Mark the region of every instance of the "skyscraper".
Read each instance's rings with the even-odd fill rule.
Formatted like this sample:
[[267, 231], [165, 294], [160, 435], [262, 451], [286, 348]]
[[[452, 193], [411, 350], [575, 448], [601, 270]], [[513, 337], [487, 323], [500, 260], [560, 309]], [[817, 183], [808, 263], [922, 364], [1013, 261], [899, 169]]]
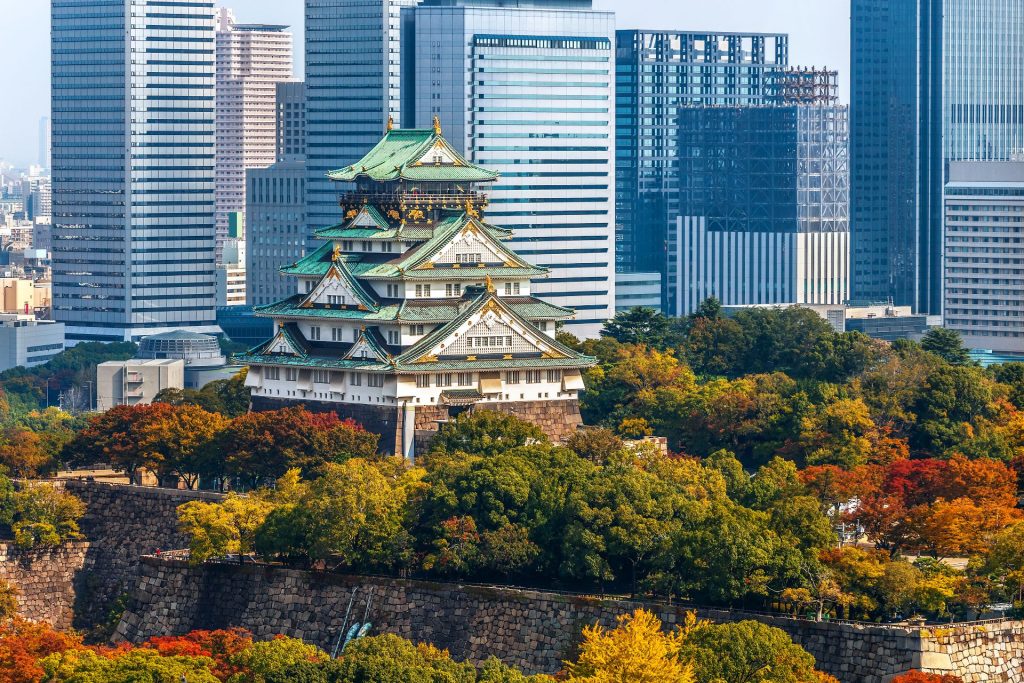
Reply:
[[830, 104], [784, 104], [756, 107], [684, 107], [679, 110], [674, 196], [679, 204], [676, 228], [668, 236], [668, 274], [669, 312], [677, 316], [693, 313], [704, 299], [714, 296], [727, 305], [787, 304], [843, 304], [849, 297], [848, 255], [849, 221], [848, 117], [846, 107]]
[[533, 282], [532, 291], [547, 302], [577, 310], [576, 318], [565, 322], [565, 329], [580, 336], [596, 336], [604, 321], [614, 316], [614, 80], [615, 66], [613, 13], [592, 10], [590, 0], [521, 0], [512, 4], [493, 0], [429, 0], [402, 13], [403, 126], [428, 127], [435, 116], [441, 120], [445, 137], [474, 163], [499, 171], [500, 179], [492, 191], [487, 215], [492, 223], [515, 232], [510, 243], [517, 252], [550, 270], [550, 276]]
[[666, 250], [668, 234], [678, 215], [674, 173], [678, 109], [682, 106], [756, 106], [768, 102], [770, 73], [788, 64], [788, 36], [784, 34], [717, 33], [674, 31], [621, 30], [616, 32], [616, 268], [621, 272], [658, 272], [665, 283]]
[[158, 0], [64, 0], [52, 3], [53, 253], [53, 306], [55, 319], [65, 323], [69, 341], [133, 339], [175, 329], [215, 333], [214, 127], [215, 123], [214, 12], [209, 0], [176, 0], [172, 11]]
[[305, 54], [307, 149], [306, 211], [307, 215], [307, 238], [311, 239], [314, 231], [338, 222], [338, 190], [327, 178], [327, 173], [355, 162], [378, 141], [389, 117], [400, 120], [400, 8], [415, 5], [416, 0], [305, 0]]
[[245, 170], [251, 168], [262, 168], [274, 163], [276, 146], [276, 84], [293, 78], [292, 36], [284, 25], [236, 24], [231, 9], [219, 8], [218, 13], [217, 43], [216, 119], [216, 206], [218, 263], [222, 262], [224, 240], [229, 238], [230, 226], [233, 220], [240, 225], [244, 223], [246, 181]]
[[851, 0], [851, 229], [853, 296], [859, 299], [883, 300], [892, 297], [897, 305], [912, 305], [917, 311], [936, 315], [942, 312], [942, 257], [943, 187], [950, 160], [1006, 160], [1024, 147], [1024, 87], [1020, 66], [1024, 57], [1024, 8], [1018, 0]]

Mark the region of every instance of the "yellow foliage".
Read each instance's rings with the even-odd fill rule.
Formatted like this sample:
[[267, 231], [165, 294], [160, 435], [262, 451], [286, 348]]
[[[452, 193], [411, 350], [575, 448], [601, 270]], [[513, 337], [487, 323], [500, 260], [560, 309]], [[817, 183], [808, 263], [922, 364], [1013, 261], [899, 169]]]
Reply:
[[584, 629], [580, 655], [575, 663], [566, 663], [569, 681], [597, 683], [695, 683], [692, 667], [678, 658], [686, 639], [683, 631], [667, 634], [662, 631], [661, 622], [652, 613], [638, 608], [633, 614], [619, 617], [617, 628], [609, 630], [597, 625]]

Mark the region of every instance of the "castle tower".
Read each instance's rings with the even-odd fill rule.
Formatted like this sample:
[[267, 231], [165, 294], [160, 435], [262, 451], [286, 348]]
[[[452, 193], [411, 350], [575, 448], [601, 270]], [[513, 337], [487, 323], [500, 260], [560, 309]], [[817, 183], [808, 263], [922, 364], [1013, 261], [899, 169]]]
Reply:
[[440, 423], [463, 411], [480, 408], [510, 412], [537, 423], [555, 440], [572, 432], [580, 422], [578, 393], [583, 387], [581, 371], [596, 362], [555, 341], [556, 323], [571, 318], [575, 312], [531, 297], [531, 281], [545, 276], [547, 271], [527, 263], [504, 244], [511, 234], [482, 220], [488, 199], [482, 187], [496, 180], [498, 174], [471, 164], [448, 144], [435, 118], [433, 130], [388, 129], [383, 139], [359, 162], [329, 174], [330, 180], [355, 185], [341, 200], [343, 222], [316, 232], [325, 245], [280, 272], [298, 279], [298, 292], [283, 301], [256, 309], [256, 314], [275, 319], [275, 337], [239, 357], [249, 368], [247, 381], [255, 411], [302, 404], [315, 411], [333, 411], [381, 434], [381, 450], [413, 458], [418, 438], [422, 445]]

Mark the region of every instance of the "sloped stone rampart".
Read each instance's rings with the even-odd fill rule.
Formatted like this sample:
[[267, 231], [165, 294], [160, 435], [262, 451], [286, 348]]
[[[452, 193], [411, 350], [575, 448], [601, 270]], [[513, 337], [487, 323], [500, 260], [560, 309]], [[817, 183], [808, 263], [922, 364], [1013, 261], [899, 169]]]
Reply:
[[0, 543], [0, 580], [6, 581], [17, 590], [18, 615], [31, 621], [48, 623], [59, 629], [71, 628], [73, 618], [73, 610], [76, 600], [76, 576], [84, 566], [90, 546], [84, 542], [66, 543], [57, 548], [22, 550], [9, 543]]

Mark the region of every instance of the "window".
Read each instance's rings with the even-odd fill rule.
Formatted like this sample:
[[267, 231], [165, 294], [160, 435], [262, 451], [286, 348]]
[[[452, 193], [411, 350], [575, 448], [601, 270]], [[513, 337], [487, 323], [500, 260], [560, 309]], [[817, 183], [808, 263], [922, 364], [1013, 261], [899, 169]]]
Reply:
[[505, 283], [505, 295], [507, 296], [520, 295], [520, 283], [516, 282], [514, 283]]
[[459, 253], [457, 256], [457, 262], [461, 264], [476, 264], [481, 262], [481, 253]]
[[417, 284], [415, 288], [415, 297], [431, 297], [431, 284]]
[[547, 332], [548, 327], [548, 323], [543, 321], [535, 323], [535, 327], [536, 326], [538, 330]]
[[449, 297], [457, 297], [461, 296], [461, 284], [450, 284], [446, 284], [446, 295]]
[[443, 373], [438, 375], [437, 376], [437, 387], [441, 388], [446, 387], [450, 387], [452, 384], [452, 373]]
[[547, 382], [551, 383], [555, 383], [560, 382], [562, 378], [562, 374], [561, 370], [547, 370]]
[[408, 328], [410, 335], [417, 336], [422, 336], [424, 333], [424, 325], [421, 324], [417, 325], [410, 325]]
[[344, 240], [341, 244], [342, 244], [342, 251], [349, 252], [353, 251], [353, 241], [348, 240]]
[[312, 291], [313, 286], [313, 282], [309, 280], [305, 281], [305, 292], [308, 293]]
[[381, 251], [387, 253], [392, 251], [393, 246], [391, 242], [381, 242], [380, 247], [381, 245]]
[[380, 388], [384, 386], [385, 377], [381, 374], [367, 374], [367, 386]]
[[286, 368], [285, 377], [286, 381], [296, 381], [298, 378], [298, 370], [294, 368]]
[[350, 384], [353, 386], [361, 386], [362, 382], [362, 373], [350, 373]]
[[266, 367], [265, 370], [266, 378], [272, 380], [280, 380], [280, 368], [276, 367]]
[[541, 371], [537, 370], [535, 371], [529, 369], [526, 373], [526, 384], [536, 384], [541, 382]]
[[495, 347], [503, 347], [512, 345], [512, 336], [487, 336], [483, 337], [469, 337], [469, 345], [474, 348]]
[[330, 371], [324, 370], [313, 370], [313, 379], [314, 383], [325, 384], [330, 383]]
[[416, 384], [417, 388], [428, 388], [431, 386], [430, 377], [429, 375], [416, 375]]
[[518, 371], [510, 371], [506, 373], [506, 383], [511, 384], [519, 384], [521, 380], [521, 373]]
[[398, 298], [400, 297], [398, 284], [387, 284], [387, 297], [392, 298]]
[[339, 342], [343, 341], [343, 328], [332, 327], [331, 330], [332, 337], [332, 341]]
[[310, 339], [314, 341], [319, 341], [321, 338], [321, 327], [317, 326], [312, 326], [310, 329]]
[[352, 341], [355, 342], [359, 340], [360, 332], [360, 330], [354, 328], [352, 331]]
[[394, 345], [400, 344], [400, 332], [393, 330], [388, 330], [387, 335], [388, 343]]
[[462, 387], [471, 386], [473, 382], [473, 373], [458, 373], [457, 380], [458, 386]]

